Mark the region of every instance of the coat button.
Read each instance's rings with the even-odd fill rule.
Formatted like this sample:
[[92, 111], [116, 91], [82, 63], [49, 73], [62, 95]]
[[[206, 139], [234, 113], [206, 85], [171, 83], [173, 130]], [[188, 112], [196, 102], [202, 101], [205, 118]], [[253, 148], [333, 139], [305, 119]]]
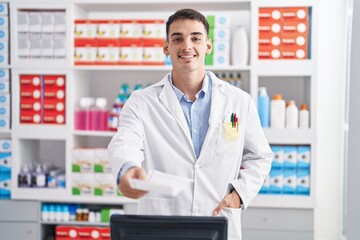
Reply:
[[194, 166], [195, 170], [198, 170], [200, 167], [200, 165], [196, 163]]

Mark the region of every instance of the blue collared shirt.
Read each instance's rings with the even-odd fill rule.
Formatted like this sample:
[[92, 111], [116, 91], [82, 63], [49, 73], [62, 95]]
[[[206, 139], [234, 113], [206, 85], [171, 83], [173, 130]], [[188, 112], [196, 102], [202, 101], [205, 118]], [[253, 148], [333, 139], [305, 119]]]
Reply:
[[[193, 103], [184, 93], [183, 93], [173, 85], [172, 81], [171, 74], [169, 74], [169, 81], [178, 99], [186, 120], [192, 140], [195, 154], [197, 158], [199, 157], [204, 141], [209, 125], [208, 121], [210, 116], [211, 98], [212, 87], [211, 78], [206, 74], [203, 81], [201, 90], [195, 95], [196, 99]], [[125, 173], [130, 168], [136, 166], [130, 162], [126, 162], [122, 167], [119, 172], [117, 183], [119, 184], [120, 179]]]
[[199, 92], [195, 95], [196, 99], [193, 103], [184, 93], [183, 93], [173, 85], [171, 75], [169, 75], [169, 81], [171, 85], [174, 90], [182, 109], [187, 123], [192, 140], [195, 153], [198, 159], [200, 154], [204, 141], [209, 125], [208, 121], [210, 116], [211, 96], [211, 86], [212, 86], [210, 77], [206, 74], [203, 82], [202, 87]]

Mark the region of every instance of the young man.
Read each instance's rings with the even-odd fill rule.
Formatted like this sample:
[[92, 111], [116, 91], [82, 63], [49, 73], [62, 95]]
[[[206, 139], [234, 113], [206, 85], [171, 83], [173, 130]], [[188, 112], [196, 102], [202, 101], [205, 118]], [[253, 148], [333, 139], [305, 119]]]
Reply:
[[[271, 166], [272, 153], [261, 128], [255, 105], [248, 94], [218, 79], [213, 73], [205, 71], [204, 59], [206, 54], [211, 54], [212, 45], [208, 35], [209, 27], [206, 18], [200, 13], [191, 9], [183, 9], [170, 16], [166, 25], [167, 38], [163, 50], [166, 56], [170, 56], [173, 66], [172, 72], [159, 82], [143, 90], [134, 92], [122, 110], [118, 131], [109, 145], [109, 155], [114, 175], [118, 178], [120, 191], [127, 197], [139, 199], [138, 214], [171, 215], [215, 215], [222, 215], [228, 218], [229, 228], [228, 239], [241, 239], [241, 210], [246, 208], [258, 192]], [[194, 184], [174, 198], [148, 193], [130, 188], [129, 178], [146, 179], [146, 171], [151, 169], [192, 179]]]

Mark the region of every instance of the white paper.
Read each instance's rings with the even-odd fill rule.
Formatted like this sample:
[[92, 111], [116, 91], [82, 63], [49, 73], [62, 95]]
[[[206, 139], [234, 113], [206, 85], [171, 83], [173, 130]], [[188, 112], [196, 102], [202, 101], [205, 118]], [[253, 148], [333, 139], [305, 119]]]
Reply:
[[173, 175], [154, 170], [150, 170], [148, 176], [146, 180], [142, 180], [131, 178], [129, 180], [130, 186], [135, 189], [146, 191], [152, 193], [162, 194], [175, 197], [177, 195], [183, 190], [187, 187], [189, 187], [193, 180], [186, 178]]

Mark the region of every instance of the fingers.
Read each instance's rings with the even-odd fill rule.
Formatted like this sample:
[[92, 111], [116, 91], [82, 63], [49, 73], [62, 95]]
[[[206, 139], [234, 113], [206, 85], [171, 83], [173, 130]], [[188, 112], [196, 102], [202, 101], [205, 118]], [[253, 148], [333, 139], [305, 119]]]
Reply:
[[130, 178], [134, 178], [143, 180], [146, 179], [146, 173], [143, 169], [138, 167], [134, 167], [134, 168], [129, 169], [120, 180], [120, 190], [123, 195], [127, 197], [137, 199], [145, 195], [148, 192], [131, 188], [129, 181]]
[[213, 214], [213, 216], [217, 216], [225, 207], [230, 208], [240, 208], [241, 204], [240, 196], [235, 192], [237, 191], [233, 191], [233, 192], [225, 196], [218, 206], [214, 209]]

